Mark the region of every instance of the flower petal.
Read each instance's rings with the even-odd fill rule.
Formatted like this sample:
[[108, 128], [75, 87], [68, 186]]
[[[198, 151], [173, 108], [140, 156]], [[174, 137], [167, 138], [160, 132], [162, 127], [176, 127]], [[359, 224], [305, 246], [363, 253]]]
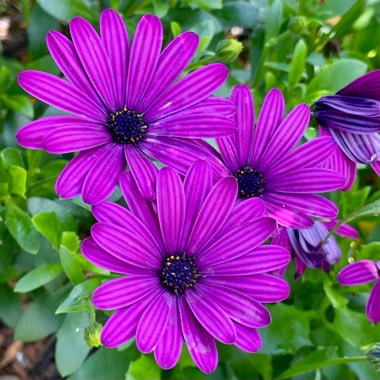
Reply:
[[251, 161], [251, 166], [256, 167], [264, 150], [267, 146], [270, 140], [283, 119], [284, 109], [284, 99], [282, 93], [277, 89], [273, 89], [268, 92], [265, 98], [261, 109], [255, 131], [254, 138]]
[[230, 344], [234, 342], [236, 338], [236, 333], [232, 322], [229, 317], [217, 303], [212, 302], [212, 298], [206, 296], [204, 292], [200, 293], [200, 287], [198, 284], [196, 291], [189, 291], [185, 293], [186, 300], [194, 315], [203, 327], [216, 339], [226, 344]]
[[339, 91], [337, 94], [341, 95], [363, 97], [367, 97], [373, 99], [380, 100], [379, 86], [380, 84], [380, 70], [374, 70], [361, 76]]
[[186, 301], [183, 297], [178, 299], [179, 305], [180, 315], [183, 337], [186, 343], [189, 352], [197, 367], [203, 372], [208, 374], [212, 372], [216, 369], [218, 362], [218, 354], [216, 344], [214, 339], [202, 326], [196, 319]]
[[187, 75], [171, 87], [168, 91], [153, 102], [147, 111], [144, 116], [144, 120], [149, 123], [187, 108], [199, 102], [208, 97], [220, 87], [225, 81], [228, 75], [228, 71], [225, 65], [218, 63], [213, 63], [196, 70]]
[[176, 307], [175, 302], [175, 297], [164, 290], [150, 305], [143, 313], [137, 326], [136, 335], [136, 345], [140, 352], [145, 353], [153, 352], [158, 345], [164, 334], [169, 321], [170, 313], [172, 307]]
[[185, 216], [186, 199], [182, 182], [178, 174], [172, 169], [168, 168], [164, 168], [159, 171], [157, 186], [157, 210], [163, 238], [166, 248], [166, 252], [172, 254], [178, 253], [178, 248], [184, 224]]
[[107, 144], [109, 150], [104, 152], [97, 160], [89, 171], [83, 184], [82, 195], [83, 200], [90, 205], [94, 205], [99, 203], [106, 199], [113, 191], [119, 182], [119, 176], [125, 169], [125, 161], [123, 155], [123, 145], [115, 143], [113, 144]]
[[235, 138], [234, 138], [230, 136], [226, 136], [226, 137], [216, 139], [217, 145], [223, 159], [231, 173], [234, 173], [239, 170], [238, 155], [235, 145]]
[[100, 19], [100, 28], [101, 40], [109, 58], [115, 80], [115, 84], [116, 106], [119, 110], [124, 108], [125, 102], [125, 90], [127, 83], [127, 74], [130, 50], [128, 34], [122, 17], [116, 12], [110, 9], [107, 9], [102, 11]]
[[107, 116], [103, 108], [75, 86], [69, 83], [64, 80], [47, 73], [33, 70], [25, 70], [18, 75], [18, 82], [21, 87], [30, 94], [40, 100], [54, 107], [79, 116], [83, 116], [92, 120], [105, 121], [107, 120]]
[[108, 310], [118, 309], [138, 302], [151, 292], [157, 289], [160, 285], [159, 278], [154, 276], [138, 276], [135, 275], [131, 276], [117, 278], [106, 282], [99, 286], [93, 293], [91, 299], [92, 302], [97, 309]]
[[155, 72], [156, 67], [159, 59], [163, 38], [163, 29], [160, 19], [154, 15], [149, 14], [142, 17], [137, 26], [134, 36], [132, 45], [128, 71], [128, 77], [126, 89], [126, 104], [128, 109], [134, 110], [146, 92]]
[[378, 279], [379, 277], [378, 269], [376, 265], [373, 261], [369, 260], [359, 260], [348, 265], [339, 271], [337, 275], [337, 279], [341, 284], [350, 286], [355, 285], [359, 285], [368, 283]]
[[377, 281], [371, 291], [367, 304], [366, 308], [366, 312], [367, 316], [371, 323], [376, 323], [380, 322], [380, 281]]
[[142, 113], [146, 111], [147, 107], [157, 98], [167, 91], [172, 83], [183, 71], [189, 63], [197, 50], [199, 43], [199, 39], [198, 35], [192, 32], [186, 32], [179, 35], [173, 40], [168, 45], [163, 51], [160, 56], [156, 67], [154, 75], [148, 88], [144, 96], [136, 107], [136, 112]]
[[177, 363], [179, 359], [182, 349], [182, 332], [181, 328], [178, 307], [176, 300], [175, 303], [172, 307], [170, 313], [168, 323], [165, 332], [158, 345], [154, 352], [155, 359], [160, 367], [166, 370], [173, 368]]
[[251, 328], [240, 324], [235, 322], [236, 336], [237, 334], [236, 340], [234, 344], [239, 348], [249, 353], [256, 353], [260, 349], [262, 345], [262, 341], [260, 336], [256, 329]]
[[231, 177], [226, 177], [217, 182], [211, 190], [204, 202], [194, 223], [193, 229], [190, 235], [189, 242], [187, 249], [188, 253], [193, 254], [199, 251], [203, 247], [216, 235], [228, 218], [235, 203], [237, 194], [237, 182], [235, 178]]
[[76, 17], [71, 20], [69, 27], [74, 46], [85, 70], [94, 87], [110, 111], [113, 112], [117, 111], [115, 84], [111, 63], [100, 37], [90, 23], [84, 19], [79, 17]]

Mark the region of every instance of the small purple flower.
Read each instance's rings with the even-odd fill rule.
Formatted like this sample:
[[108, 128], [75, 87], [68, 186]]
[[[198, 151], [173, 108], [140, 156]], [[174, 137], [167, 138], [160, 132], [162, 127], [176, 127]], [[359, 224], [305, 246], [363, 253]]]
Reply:
[[380, 280], [379, 282], [380, 274], [380, 261], [375, 262], [370, 260], [361, 260], [354, 262], [345, 267], [338, 273], [337, 278], [341, 284], [349, 286], [366, 284], [375, 281], [376, 282], [371, 291], [366, 308], [366, 314], [371, 323], [376, 323], [380, 322]]
[[185, 174], [188, 168], [196, 159], [203, 158], [211, 163], [217, 173], [224, 168], [201, 138], [223, 136], [235, 132], [235, 122], [229, 117], [235, 113], [235, 106], [228, 100], [209, 96], [227, 79], [228, 71], [224, 65], [216, 63], [205, 66], [176, 81], [193, 57], [198, 47], [199, 37], [190, 31], [177, 36], [161, 53], [163, 34], [161, 21], [155, 15], [146, 15], [139, 21], [131, 47], [123, 20], [115, 11], [106, 10], [101, 13], [100, 26], [100, 36], [86, 20], [76, 17], [70, 23], [71, 41], [58, 31], [51, 31], [47, 36], [47, 44], [51, 54], [67, 81], [47, 73], [31, 70], [22, 72], [19, 77], [19, 85], [27, 92], [46, 103], [77, 116], [53, 116], [34, 121], [21, 129], [16, 135], [21, 146], [33, 149], [43, 149], [50, 153], [59, 154], [80, 151], [65, 168], [57, 180], [56, 191], [63, 198], [70, 198], [82, 193], [83, 200], [90, 204], [96, 204], [107, 198], [111, 194], [127, 164], [142, 194], [148, 199], [153, 199], [157, 169], [148, 156], [153, 158]]
[[291, 111], [284, 120], [284, 100], [281, 92], [275, 88], [266, 95], [256, 126], [255, 121], [253, 99], [250, 89], [244, 85], [238, 85], [233, 90], [231, 99], [237, 106], [237, 112], [235, 116], [238, 128], [234, 135], [217, 139], [218, 146], [226, 166], [231, 174], [237, 178], [239, 186], [239, 196], [242, 200], [254, 197], [259, 197], [265, 201], [268, 215], [274, 218], [281, 225], [286, 227], [301, 228], [311, 227], [313, 223], [312, 216], [330, 219], [337, 216], [337, 208], [332, 202], [315, 193], [332, 191], [341, 187], [344, 182], [344, 177], [334, 171], [319, 167], [336, 149], [336, 145], [331, 137], [316, 138], [296, 148], [304, 133], [309, 123], [310, 111], [308, 105], [302, 104]]
[[[314, 269], [320, 268], [327, 272], [330, 270], [330, 265], [336, 264], [341, 258], [341, 251], [334, 237], [330, 236], [327, 241], [321, 244], [327, 236], [330, 229], [336, 225], [337, 219], [327, 222], [315, 221], [311, 228], [303, 229], [294, 229], [290, 228], [282, 229], [273, 240], [273, 244], [280, 245], [293, 252], [296, 270], [296, 276], [299, 277], [303, 275], [307, 267]], [[346, 224], [344, 224], [335, 231], [338, 235], [355, 239], [358, 238], [358, 232], [352, 227]]]
[[108, 320], [101, 334], [101, 341], [107, 347], [116, 347], [135, 337], [138, 349], [144, 353], [154, 352], [157, 363], [164, 369], [172, 368], [178, 361], [184, 341], [196, 365], [205, 373], [212, 372], [217, 367], [218, 356], [215, 339], [227, 344], [233, 344], [248, 352], [256, 352], [261, 346], [261, 340], [257, 330], [270, 324], [270, 313], [261, 303], [281, 301], [289, 296], [289, 286], [285, 281], [266, 272], [278, 269], [290, 261], [289, 252], [282, 247], [262, 244], [276, 230], [275, 220], [263, 216], [266, 208], [261, 200], [256, 198], [236, 206], [237, 182], [234, 177], [223, 177], [214, 186], [210, 167], [205, 161], [197, 161], [189, 170], [183, 182], [178, 174], [171, 168], [164, 168], [159, 171], [157, 183], [157, 214], [151, 204], [142, 197], [129, 172], [121, 176], [121, 187], [130, 211], [115, 203], [104, 202], [92, 208], [98, 223], [92, 227], [91, 236], [82, 243], [82, 252], [89, 261], [99, 266], [123, 276], [100, 285], [93, 294], [92, 301], [98, 309], [117, 310]]
[[375, 70], [360, 77], [339, 91], [336, 95], [326, 96], [319, 99], [314, 105], [314, 116], [320, 125], [320, 135], [332, 135], [340, 148], [327, 162], [327, 166], [340, 172], [346, 176], [346, 182], [342, 189], [349, 190], [352, 186], [355, 180], [356, 172], [356, 163], [370, 164], [378, 175], [380, 175], [380, 137], [378, 132], [380, 132], [380, 70]]

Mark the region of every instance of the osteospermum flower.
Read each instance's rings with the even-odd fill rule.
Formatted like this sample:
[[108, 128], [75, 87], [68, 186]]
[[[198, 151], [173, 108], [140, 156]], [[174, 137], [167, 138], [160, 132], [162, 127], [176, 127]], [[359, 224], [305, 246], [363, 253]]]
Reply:
[[275, 302], [288, 298], [289, 286], [285, 281], [266, 272], [285, 266], [290, 258], [289, 252], [282, 247], [262, 244], [274, 232], [276, 225], [273, 219], [261, 216], [266, 212], [263, 202], [255, 199], [236, 207], [237, 181], [232, 177], [225, 177], [212, 186], [211, 169], [205, 161], [197, 161], [190, 169], [183, 183], [179, 175], [172, 168], [164, 168], [158, 173], [157, 190], [157, 214], [148, 202], [141, 197], [129, 173], [122, 175], [121, 186], [130, 211], [112, 202], [104, 202], [94, 207], [92, 211], [99, 222], [91, 228], [91, 236], [83, 242], [82, 251], [86, 258], [94, 264], [122, 275], [118, 278], [105, 283], [95, 290], [91, 300], [97, 308], [116, 311], [105, 325], [101, 335], [101, 342], [107, 347], [117, 347], [135, 336], [138, 349], [145, 354], [154, 351], [155, 360], [164, 369], [172, 368], [178, 361], [184, 341], [194, 362], [203, 371], [208, 373], [216, 369], [218, 357], [215, 339], [227, 344], [233, 344], [248, 352], [256, 352], [262, 344], [257, 329], [270, 324], [270, 315], [262, 302]]
[[314, 224], [311, 216], [321, 217], [331, 219], [337, 215], [337, 208], [332, 202], [315, 193], [332, 191], [341, 187], [344, 182], [344, 178], [334, 171], [319, 167], [334, 151], [336, 147], [331, 137], [316, 138], [300, 146], [296, 147], [304, 134], [309, 122], [310, 111], [307, 105], [301, 104], [291, 111], [283, 121], [284, 107], [284, 100], [280, 91], [276, 89], [270, 91], [265, 98], [256, 126], [255, 123], [253, 99], [249, 88], [243, 85], [239, 85], [234, 88], [230, 99], [237, 105], [237, 112], [235, 116], [238, 128], [235, 134], [217, 140], [222, 157], [229, 172], [237, 178], [239, 186], [239, 197], [243, 200], [258, 196], [265, 201], [268, 215], [274, 218], [281, 226], [298, 228], [305, 227], [310, 227]]
[[376, 70], [360, 77], [342, 89], [335, 95], [321, 97], [314, 105], [314, 116], [320, 125], [320, 136], [332, 135], [340, 148], [326, 163], [327, 166], [340, 172], [346, 176], [346, 182], [342, 189], [349, 190], [355, 181], [356, 173], [356, 163], [370, 164], [377, 174], [380, 175], [380, 137], [378, 133], [380, 129], [380, 70]]
[[83, 200], [90, 204], [96, 204], [108, 197], [118, 183], [120, 175], [128, 165], [144, 197], [153, 199], [157, 168], [147, 157], [152, 157], [184, 174], [194, 159], [205, 158], [220, 171], [221, 166], [201, 138], [218, 136], [232, 133], [235, 129], [234, 123], [229, 116], [235, 112], [233, 104], [225, 99], [208, 97], [227, 79], [228, 71], [224, 65], [216, 63], [201, 68], [175, 82], [188, 64], [197, 50], [199, 39], [193, 32], [185, 32], [177, 37], [161, 52], [163, 36], [162, 24], [155, 15], [143, 16], [137, 27], [131, 48], [123, 19], [113, 10], [106, 10], [101, 13], [100, 26], [100, 36], [88, 22], [81, 18], [74, 18], [70, 23], [71, 41], [57, 31], [50, 32], [47, 37], [47, 45], [52, 56], [67, 80], [40, 71], [23, 71], [18, 78], [21, 87], [35, 97], [50, 105], [75, 115], [47, 117], [28, 124], [17, 133], [18, 141], [22, 146], [33, 149], [43, 149], [50, 153], [59, 154], [80, 151], [66, 167], [57, 179], [56, 192], [63, 198], [70, 198], [82, 193]]
[[[333, 220], [329, 222], [315, 221], [312, 227], [305, 229], [301, 229], [283, 228], [273, 240], [274, 244], [283, 246], [287, 249], [292, 251], [294, 258], [296, 270], [296, 276], [299, 277], [303, 275], [307, 267], [314, 269], [320, 268], [327, 272], [330, 272], [330, 266], [338, 263], [342, 255], [340, 248], [334, 237], [332, 236], [325, 240], [328, 235], [330, 230], [337, 224], [338, 220]], [[355, 239], [358, 238], [358, 232], [351, 226], [347, 224], [343, 224], [336, 229], [335, 233], [341, 236]]]
[[337, 278], [341, 284], [349, 286], [366, 284], [375, 281], [375, 284], [372, 289], [366, 307], [366, 314], [371, 323], [376, 323], [380, 322], [380, 283], [379, 279], [380, 277], [380, 261], [375, 262], [370, 260], [361, 260], [354, 262], [345, 267], [338, 273]]

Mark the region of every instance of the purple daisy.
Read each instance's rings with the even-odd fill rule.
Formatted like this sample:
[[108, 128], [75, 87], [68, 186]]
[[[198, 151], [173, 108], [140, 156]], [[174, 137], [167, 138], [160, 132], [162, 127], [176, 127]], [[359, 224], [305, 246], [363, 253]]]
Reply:
[[[327, 222], [315, 221], [312, 227], [305, 229], [301, 229], [283, 228], [273, 240], [274, 244], [280, 245], [293, 252], [296, 270], [296, 277], [302, 276], [307, 268], [316, 269], [320, 268], [327, 272], [330, 272], [330, 266], [338, 263], [342, 255], [340, 248], [334, 237], [331, 236], [322, 244], [331, 229], [338, 223], [337, 219]], [[355, 228], [347, 224], [343, 224], [336, 229], [335, 234], [345, 237], [356, 239], [359, 235]]]
[[335, 95], [321, 97], [314, 105], [314, 118], [320, 123], [320, 136], [332, 135], [340, 149], [327, 161], [326, 166], [345, 174], [346, 182], [342, 189], [349, 190], [355, 181], [356, 173], [356, 163], [370, 164], [377, 174], [380, 175], [380, 126], [380, 70], [375, 70], [360, 77], [342, 89]]
[[233, 344], [248, 352], [255, 352], [262, 346], [258, 329], [270, 324], [270, 313], [261, 303], [281, 301], [289, 296], [289, 286], [285, 281], [266, 272], [278, 269], [289, 262], [290, 256], [287, 250], [279, 246], [262, 244], [275, 231], [276, 223], [272, 218], [264, 217], [265, 205], [260, 199], [253, 199], [236, 206], [237, 182], [234, 177], [224, 177], [213, 186], [210, 166], [204, 161], [197, 161], [190, 168], [184, 180], [171, 168], [164, 168], [159, 171], [157, 183], [157, 212], [152, 208], [152, 204], [141, 196], [130, 174], [126, 172], [121, 178], [121, 188], [130, 211], [115, 203], [104, 202], [92, 208], [98, 223], [91, 228], [91, 236], [82, 243], [82, 251], [85, 257], [94, 264], [123, 276], [105, 283], [95, 290], [91, 300], [98, 309], [118, 310], [110, 317], [101, 333], [101, 341], [107, 347], [116, 347], [135, 337], [138, 349], [144, 353], [154, 352], [157, 363], [164, 369], [172, 368], [178, 361], [184, 341], [196, 365], [205, 373], [212, 372], [217, 367], [218, 356], [215, 339], [227, 344]]
[[366, 314], [371, 323], [376, 323], [380, 322], [380, 280], [379, 282], [380, 274], [380, 261], [375, 262], [370, 260], [361, 260], [354, 262], [345, 267], [338, 273], [337, 278], [341, 284], [349, 286], [366, 284], [375, 281], [376, 282], [371, 291], [366, 308]]
[[70, 22], [71, 41], [58, 31], [51, 31], [47, 36], [47, 45], [52, 56], [67, 80], [39, 71], [23, 71], [19, 77], [19, 84], [27, 92], [46, 103], [77, 116], [53, 116], [34, 121], [22, 128], [17, 134], [18, 141], [22, 146], [33, 149], [43, 149], [50, 153], [61, 154], [79, 151], [59, 176], [56, 185], [56, 192], [63, 198], [70, 198], [80, 194], [87, 203], [96, 204], [107, 198], [111, 194], [127, 164], [142, 194], [149, 199], [153, 200], [157, 169], [148, 156], [153, 158], [185, 174], [190, 164], [200, 158], [206, 159], [218, 173], [223, 168], [202, 138], [217, 137], [233, 133], [236, 128], [231, 116], [235, 111], [234, 105], [228, 100], [210, 96], [227, 79], [228, 71], [224, 65], [217, 63], [207, 65], [176, 81], [191, 60], [198, 47], [199, 37], [190, 31], [177, 36], [161, 53], [163, 34], [161, 21], [155, 15], [145, 15], [138, 24], [131, 47], [123, 20], [115, 11], [106, 10], [101, 13], [100, 26], [100, 36], [86, 20], [78, 17]]
[[330, 219], [336, 217], [338, 211], [334, 203], [315, 193], [332, 191], [341, 187], [344, 182], [344, 178], [333, 170], [318, 167], [336, 150], [334, 140], [330, 137], [324, 137], [316, 138], [296, 148], [309, 124], [310, 112], [308, 105], [302, 104], [291, 111], [284, 120], [284, 100], [281, 92], [275, 88], [266, 95], [256, 126], [255, 121], [253, 99], [250, 89], [244, 85], [238, 85], [233, 90], [231, 99], [237, 106], [237, 112], [235, 117], [238, 127], [237, 131], [233, 135], [217, 139], [219, 149], [229, 173], [237, 178], [239, 186], [239, 196], [242, 200], [254, 197], [261, 197], [266, 203], [267, 214], [275, 219], [281, 225], [287, 227], [302, 228], [311, 227], [313, 223], [312, 216]]

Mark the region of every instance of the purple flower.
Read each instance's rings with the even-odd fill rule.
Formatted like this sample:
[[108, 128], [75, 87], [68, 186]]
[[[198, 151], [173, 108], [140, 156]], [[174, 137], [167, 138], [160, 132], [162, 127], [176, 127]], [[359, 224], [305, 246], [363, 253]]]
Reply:
[[121, 178], [121, 187], [130, 211], [115, 203], [104, 202], [92, 208], [98, 223], [92, 227], [91, 236], [82, 243], [82, 252], [89, 261], [108, 270], [121, 274], [120, 278], [108, 281], [95, 290], [91, 300], [98, 309], [117, 310], [108, 320], [101, 334], [102, 343], [107, 347], [117, 347], [135, 336], [138, 349], [144, 353], [154, 352], [155, 359], [161, 367], [167, 369], [172, 368], [178, 361], [184, 341], [196, 365], [206, 373], [212, 372], [217, 366], [218, 357], [215, 339], [227, 344], [233, 344], [248, 352], [256, 352], [262, 344], [257, 329], [270, 324], [270, 313], [261, 303], [281, 301], [289, 296], [289, 286], [285, 281], [267, 273], [288, 264], [290, 257], [289, 252], [282, 247], [262, 244], [275, 230], [276, 224], [273, 219], [261, 216], [265, 213], [264, 203], [256, 198], [236, 206], [237, 182], [234, 177], [224, 177], [213, 186], [210, 166], [205, 161], [197, 161], [189, 170], [183, 182], [178, 174], [171, 168], [164, 168], [158, 173], [157, 188], [157, 213], [139, 192], [130, 174], [126, 172]]
[[371, 291], [366, 308], [366, 314], [371, 323], [376, 323], [380, 322], [380, 280], [379, 282], [380, 274], [380, 261], [374, 262], [370, 260], [360, 260], [355, 262], [354, 262], [345, 267], [338, 273], [337, 278], [341, 284], [351, 286], [356, 285], [360, 285], [376, 281], [376, 282]]
[[[338, 221], [336, 219], [328, 222], [315, 221], [311, 228], [301, 229], [283, 228], [273, 240], [274, 244], [282, 246], [293, 252], [296, 270], [296, 278], [303, 275], [307, 267], [314, 269], [320, 268], [327, 272], [330, 270], [330, 265], [336, 264], [341, 258], [341, 251], [334, 237], [330, 236], [325, 243], [321, 244], [327, 236], [330, 229], [334, 227]], [[356, 239], [359, 233], [352, 227], [347, 224], [344, 224], [335, 231], [338, 235]], [[285, 267], [280, 273], [282, 275], [286, 268]]]
[[39, 71], [23, 71], [19, 77], [19, 84], [27, 92], [46, 103], [77, 116], [54, 116], [41, 119], [24, 126], [16, 135], [21, 146], [33, 149], [43, 149], [50, 153], [60, 154], [80, 151], [66, 167], [57, 180], [56, 191], [63, 198], [70, 198], [82, 193], [83, 200], [90, 204], [96, 204], [107, 198], [111, 194], [127, 164], [145, 198], [153, 199], [157, 169], [148, 156], [174, 168], [183, 174], [196, 159], [203, 158], [210, 162], [217, 173], [223, 167], [201, 138], [223, 136], [235, 132], [235, 122], [229, 117], [235, 113], [235, 106], [228, 100], [209, 96], [226, 81], [228, 71], [224, 65], [216, 63], [205, 66], [176, 81], [191, 60], [197, 49], [199, 41], [198, 35], [187, 31], [177, 37], [161, 52], [163, 36], [162, 24], [157, 16], [149, 15], [143, 16], [137, 27], [131, 48], [123, 19], [113, 10], [106, 10], [101, 13], [100, 26], [100, 37], [92, 26], [83, 18], [75, 18], [69, 23], [72, 42], [59, 32], [51, 31], [47, 37], [47, 45], [52, 56], [67, 80]]
[[235, 117], [238, 127], [237, 132], [233, 135], [217, 139], [218, 144], [223, 160], [230, 173], [238, 179], [239, 189], [239, 196], [242, 200], [254, 197], [261, 197], [265, 202], [268, 215], [274, 218], [281, 225], [287, 227], [304, 228], [313, 226], [312, 216], [331, 219], [337, 216], [337, 208], [332, 202], [315, 193], [332, 191], [341, 187], [344, 182], [344, 178], [334, 171], [318, 167], [337, 149], [331, 137], [316, 138], [296, 148], [304, 133], [309, 123], [310, 111], [306, 105], [302, 104], [293, 109], [284, 120], [284, 100], [280, 91], [276, 89], [271, 90], [266, 96], [256, 126], [255, 123], [253, 99], [249, 88], [243, 85], [239, 85], [234, 88], [230, 99], [237, 105], [237, 113]]
[[314, 106], [314, 116], [320, 125], [320, 135], [332, 135], [340, 148], [327, 162], [327, 166], [340, 172], [346, 176], [346, 182], [342, 189], [349, 190], [352, 186], [355, 180], [356, 172], [356, 163], [370, 164], [378, 175], [380, 175], [380, 137], [378, 133], [380, 130], [380, 70], [375, 70], [360, 77], [339, 91], [336, 95], [326, 96], [319, 99]]

